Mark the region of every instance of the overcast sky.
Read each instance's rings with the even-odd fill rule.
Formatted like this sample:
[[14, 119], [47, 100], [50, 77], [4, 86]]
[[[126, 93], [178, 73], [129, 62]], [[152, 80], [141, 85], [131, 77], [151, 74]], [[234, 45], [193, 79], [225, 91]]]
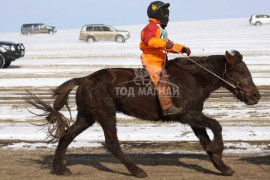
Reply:
[[[84, 24], [97, 23], [103, 23], [115, 26], [143, 24], [147, 23], [148, 18], [146, 12], [148, 6], [151, 0], [79, 0], [0, 0], [0, 15], [1, 19], [0, 28], [0, 32], [15, 32], [20, 31], [21, 24], [28, 23], [41, 22], [46, 24], [55, 26], [59, 29], [74, 29], [81, 28]], [[270, 0], [166, 0], [171, 4], [170, 9], [170, 22], [209, 19], [238, 18], [249, 18], [251, 14], [270, 14]]]

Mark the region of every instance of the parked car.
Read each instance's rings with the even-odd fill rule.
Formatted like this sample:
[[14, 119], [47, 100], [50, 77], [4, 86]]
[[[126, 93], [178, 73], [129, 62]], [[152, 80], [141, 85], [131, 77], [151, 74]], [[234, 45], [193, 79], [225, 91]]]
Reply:
[[257, 26], [264, 24], [270, 24], [270, 16], [268, 15], [252, 15], [250, 18], [249, 23], [250, 21], [250, 24]]
[[86, 41], [90, 43], [97, 41], [115, 41], [119, 43], [123, 43], [128, 39], [130, 38], [130, 35], [128, 31], [122, 30], [117, 30], [111, 26], [110, 25], [98, 24], [87, 24], [89, 25], [84, 25], [81, 30], [79, 39], [82, 40]]
[[26, 34], [28, 35], [40, 33], [44, 33], [53, 34], [57, 32], [56, 28], [53, 26], [48, 26], [42, 23], [34, 23], [30, 24], [23, 24], [21, 28], [21, 34]]
[[5, 68], [9, 67], [12, 61], [14, 61], [19, 58], [24, 56], [25, 54], [25, 48], [23, 44], [21, 43], [17, 43], [4, 41], [0, 41], [0, 68]]

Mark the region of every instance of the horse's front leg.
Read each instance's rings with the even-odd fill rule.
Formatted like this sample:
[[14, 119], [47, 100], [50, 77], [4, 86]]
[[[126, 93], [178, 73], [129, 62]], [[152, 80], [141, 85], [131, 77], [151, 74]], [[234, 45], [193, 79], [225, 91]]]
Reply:
[[184, 123], [186, 123], [195, 128], [199, 128], [202, 129], [208, 128], [212, 131], [214, 136], [212, 141], [208, 140], [210, 141], [207, 143], [205, 143], [205, 147], [204, 147], [207, 151], [212, 152], [216, 154], [222, 154], [224, 148], [222, 134], [222, 128], [218, 121], [214, 119], [210, 118], [206, 116], [200, 112], [196, 111], [191, 111], [186, 115]]
[[195, 134], [199, 139], [202, 146], [206, 151], [208, 155], [212, 161], [215, 167], [219, 170], [225, 175], [233, 175], [234, 171], [228, 166], [223, 162], [222, 157], [222, 152], [220, 152], [216, 153], [208, 150], [209, 145], [211, 142], [209, 137], [205, 128], [199, 128], [192, 126], [191, 127]]

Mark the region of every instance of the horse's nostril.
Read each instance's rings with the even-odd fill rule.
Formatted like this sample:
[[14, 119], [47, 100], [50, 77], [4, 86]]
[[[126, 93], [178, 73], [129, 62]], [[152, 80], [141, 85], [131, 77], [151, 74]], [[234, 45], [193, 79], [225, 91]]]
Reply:
[[255, 98], [260, 99], [261, 97], [262, 96], [258, 93], [254, 93], [253, 96]]

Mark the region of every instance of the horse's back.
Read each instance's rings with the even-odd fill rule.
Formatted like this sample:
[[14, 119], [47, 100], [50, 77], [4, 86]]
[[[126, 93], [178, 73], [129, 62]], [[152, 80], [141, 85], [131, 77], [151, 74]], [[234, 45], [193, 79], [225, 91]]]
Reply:
[[128, 115], [143, 119], [151, 119], [153, 120], [158, 119], [161, 111], [158, 101], [157, 103], [156, 93], [148, 74], [145, 69], [141, 68], [109, 68], [107, 69], [102, 69], [91, 74], [91, 75], [84, 77], [81, 84], [77, 90], [77, 105], [82, 106], [79, 108], [90, 107], [89, 109], [97, 109], [106, 113], [114, 111], [122, 112]]

